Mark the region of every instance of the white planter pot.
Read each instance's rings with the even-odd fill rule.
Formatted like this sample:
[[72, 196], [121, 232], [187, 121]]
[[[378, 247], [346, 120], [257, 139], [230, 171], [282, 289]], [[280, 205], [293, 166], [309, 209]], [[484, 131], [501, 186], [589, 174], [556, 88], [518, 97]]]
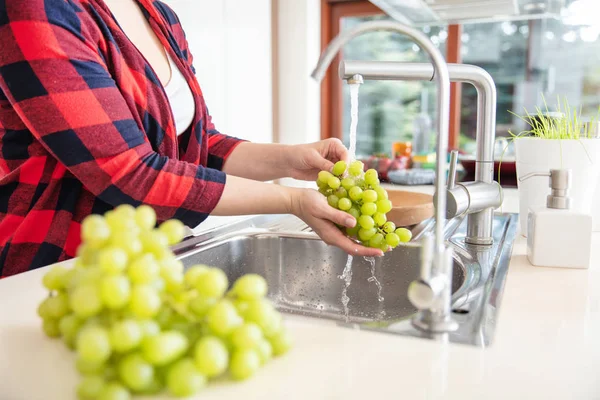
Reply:
[[[594, 231], [600, 231], [600, 190], [596, 191], [600, 177], [600, 139], [562, 140], [552, 140], [536, 138], [519, 138], [515, 140], [517, 178], [519, 178], [533, 172], [547, 172], [551, 169], [572, 169], [572, 178], [570, 195], [572, 199], [573, 209], [594, 215]], [[545, 205], [547, 197], [550, 193], [549, 180], [542, 177], [535, 177], [526, 181], [518, 183], [520, 210], [521, 233], [526, 237], [527, 231], [527, 215], [529, 207]]]

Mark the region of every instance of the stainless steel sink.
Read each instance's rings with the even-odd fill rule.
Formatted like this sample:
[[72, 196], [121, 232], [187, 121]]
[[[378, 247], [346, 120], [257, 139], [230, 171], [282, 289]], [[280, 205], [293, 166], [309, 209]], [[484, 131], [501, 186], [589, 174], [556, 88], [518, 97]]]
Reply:
[[[368, 260], [362, 257], [354, 258], [351, 265], [351, 283], [347, 286], [343, 278], [348, 256], [338, 248], [327, 246], [300, 221], [292, 217], [274, 216], [253, 218], [184, 241], [174, 250], [186, 267], [196, 264], [205, 264], [222, 268], [231, 281], [246, 273], [256, 273], [265, 277], [269, 285], [269, 296], [281, 312], [335, 321], [339, 324], [413, 336], [430, 336], [413, 328], [408, 319], [417, 311], [407, 298], [408, 285], [419, 276], [419, 238], [434, 227], [434, 221], [427, 221], [413, 228], [414, 240], [410, 245], [399, 247], [381, 258]], [[486, 346], [490, 343], [495, 313], [501, 294], [516, 228], [516, 218], [511, 215], [497, 215], [495, 219], [495, 245], [487, 248], [475, 248], [464, 243], [464, 230], [466, 221], [459, 219], [450, 222], [446, 234], [455, 251], [453, 274], [453, 304], [460, 327], [458, 331], [445, 335], [452, 341]], [[348, 301], [346, 308], [343, 301], [345, 287]]]

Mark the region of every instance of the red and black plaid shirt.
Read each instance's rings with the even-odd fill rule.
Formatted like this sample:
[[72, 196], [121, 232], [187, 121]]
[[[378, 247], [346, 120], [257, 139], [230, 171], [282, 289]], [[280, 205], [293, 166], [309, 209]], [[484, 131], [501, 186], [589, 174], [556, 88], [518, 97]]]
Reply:
[[221, 169], [226, 158], [240, 141], [218, 133], [212, 123], [192, 67], [192, 59], [184, 33], [174, 12], [160, 1], [138, 0], [145, 17], [184, 75], [194, 94], [196, 113], [192, 127], [177, 138], [170, 106], [163, 88], [150, 65], [126, 36], [102, 0], [0, 0], [0, 278], [73, 257], [80, 242], [80, 222], [91, 213], [101, 214], [123, 202], [136, 206], [144, 203], [154, 207], [160, 220], [177, 218], [189, 226], [197, 226], [213, 210], [221, 196], [226, 178]]

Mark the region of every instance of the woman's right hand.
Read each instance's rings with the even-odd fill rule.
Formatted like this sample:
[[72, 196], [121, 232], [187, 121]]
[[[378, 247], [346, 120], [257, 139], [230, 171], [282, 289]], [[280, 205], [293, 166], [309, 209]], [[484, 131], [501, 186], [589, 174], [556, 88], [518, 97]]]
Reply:
[[293, 189], [291, 199], [291, 212], [310, 226], [313, 230], [326, 244], [339, 247], [351, 255], [356, 256], [382, 256], [383, 252], [379, 249], [369, 248], [361, 245], [352, 240], [345, 235], [337, 228], [335, 224], [352, 228], [357, 222], [352, 216], [345, 212], [335, 209], [328, 204], [326, 198], [321, 194], [315, 190], [309, 189]]
[[293, 188], [269, 183], [264, 183], [228, 175], [224, 190], [217, 205], [211, 214], [224, 216], [266, 214], [292, 214], [300, 218], [312, 228], [327, 244], [339, 247], [351, 255], [358, 256], [382, 256], [383, 252], [379, 249], [367, 248], [351, 240], [337, 228], [335, 224], [347, 227], [354, 227], [357, 222], [350, 214], [333, 208], [327, 203], [327, 199], [320, 193], [312, 189]]

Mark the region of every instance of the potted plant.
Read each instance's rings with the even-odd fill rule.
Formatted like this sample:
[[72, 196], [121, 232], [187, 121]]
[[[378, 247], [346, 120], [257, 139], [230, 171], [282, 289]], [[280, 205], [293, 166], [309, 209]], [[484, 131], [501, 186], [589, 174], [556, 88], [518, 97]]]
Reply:
[[[593, 123], [586, 122], [576, 110], [572, 110], [566, 100], [562, 107], [559, 97], [556, 111], [551, 113], [546, 109], [544, 113], [538, 106], [535, 114], [527, 113], [524, 117], [510, 112], [525, 121], [529, 129], [516, 135], [510, 132], [515, 145], [517, 178], [519, 178], [533, 172], [547, 172], [551, 169], [571, 169], [573, 178], [570, 193], [572, 199], [573, 209], [592, 214], [592, 206], [600, 175], [600, 140], [593, 137], [590, 130]], [[521, 222], [521, 232], [525, 237], [527, 233], [527, 214], [531, 206], [545, 205], [550, 190], [547, 179], [530, 179], [523, 182], [518, 181]], [[600, 218], [596, 218], [594, 224], [600, 229]]]

